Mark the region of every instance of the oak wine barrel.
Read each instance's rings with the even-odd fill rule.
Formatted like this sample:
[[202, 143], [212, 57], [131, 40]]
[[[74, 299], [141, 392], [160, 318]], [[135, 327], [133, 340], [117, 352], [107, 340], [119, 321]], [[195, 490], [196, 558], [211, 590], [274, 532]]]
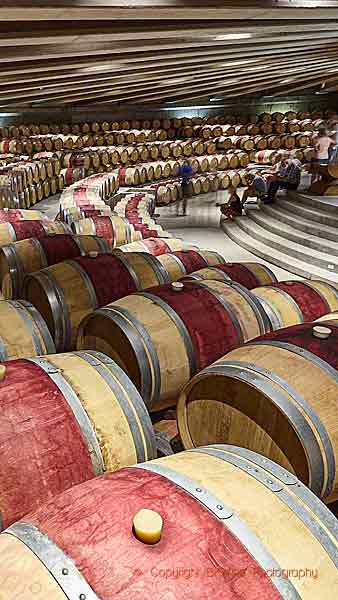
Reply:
[[21, 220], [22, 221], [0, 223], [0, 247], [11, 243], [17, 241], [33, 237], [40, 238], [49, 235], [71, 233], [71, 232], [67, 224], [53, 221]]
[[112, 215], [112, 211], [110, 206], [106, 205], [97, 207], [94, 205], [82, 205], [81, 207], [77, 206], [74, 206], [67, 209], [63, 209], [60, 215], [60, 219], [70, 225], [73, 221], [76, 221], [87, 218], [90, 218], [94, 216], [107, 216]]
[[242, 598], [246, 600], [313, 600], [317, 598], [336, 600], [338, 581], [337, 559], [338, 543], [337, 522], [329, 510], [292, 474], [259, 454], [233, 446], [219, 445], [157, 459], [89, 480], [65, 492], [11, 526], [0, 535], [0, 572], [3, 600], [14, 600], [24, 582], [25, 600], [43, 599], [64, 600], [68, 598], [113, 600], [118, 597], [132, 599], [152, 597], [227, 600]]
[[311, 280], [305, 281], [293, 281], [274, 283], [261, 287], [252, 290], [252, 292], [261, 303], [265, 311], [268, 314], [273, 330], [307, 321], [311, 321], [316, 319], [327, 313], [338, 309], [338, 290], [331, 284], [323, 281]]
[[[0, 425], [0, 444], [3, 455], [0, 496], [2, 526], [7, 527], [29, 512], [34, 511], [66, 489], [109, 471], [156, 457], [155, 439], [149, 415], [138, 392], [126, 375], [113, 361], [103, 354], [94, 352], [77, 352], [10, 361], [2, 364], [2, 379], [0, 383], [2, 419]], [[10, 437], [8, 433], [8, 423], [10, 423]]]
[[134, 228], [125, 217], [114, 216], [96, 216], [79, 220], [72, 223], [71, 227], [74, 233], [78, 235], [96, 235], [105, 239], [111, 247], [117, 246], [137, 240], [141, 237], [134, 229]]
[[137, 387], [150, 410], [158, 410], [163, 406], [175, 405], [181, 388], [195, 374], [227, 351], [260, 334], [269, 330], [269, 324], [264, 312], [249, 291], [238, 284], [210, 281], [177, 283], [151, 288], [144, 292], [138, 292], [97, 310], [84, 319], [80, 326], [77, 345], [79, 349], [92, 348], [103, 351], [113, 358], [125, 370]]
[[2, 292], [5, 298], [9, 299], [13, 299], [22, 297], [24, 276], [28, 274], [60, 262], [93, 252], [109, 252], [109, 245], [104, 239], [93, 236], [86, 236], [68, 235], [46, 236], [40, 239], [35, 238], [31, 238], [19, 241], [0, 248], [0, 282], [2, 282]]
[[217, 266], [224, 262], [224, 258], [217, 252], [208, 250], [189, 248], [184, 247], [180, 250], [173, 251], [158, 256], [158, 261], [161, 263], [168, 273], [171, 281], [179, 280], [184, 276], [199, 269], [211, 266]]
[[233, 281], [239, 283], [250, 290], [254, 288], [276, 282], [278, 282], [273, 272], [265, 265], [258, 263], [224, 263], [217, 266], [203, 268], [192, 273], [182, 278], [182, 281], [201, 280], [208, 279], [206, 280]]
[[43, 318], [33, 305], [28, 302], [22, 300], [18, 301], [4, 300], [0, 300], [0, 320], [1, 324], [0, 335], [0, 362], [18, 358], [36, 356], [52, 352], [55, 352], [55, 347], [49, 331]]
[[46, 216], [40, 211], [36, 210], [9, 209], [8, 209], [4, 208], [5, 209], [0, 210], [0, 223], [7, 223], [7, 222], [11, 223], [24, 220], [36, 220], [41, 221], [46, 220]]
[[325, 502], [333, 502], [338, 499], [338, 406], [337, 402], [338, 384], [338, 362], [337, 358], [338, 324], [328, 321], [318, 328], [319, 323], [304, 323], [267, 334], [230, 353], [195, 377], [182, 392], [178, 407], [178, 424], [184, 447], [188, 448], [209, 443], [224, 443], [237, 444], [263, 454], [294, 473], [315, 493], [324, 498]]
[[182, 250], [190, 249], [197, 250], [197, 248], [185, 243], [185, 242], [180, 239], [172, 238], [157, 238], [149, 238], [128, 244], [120, 246], [117, 251], [128, 252], [147, 252], [155, 256]]

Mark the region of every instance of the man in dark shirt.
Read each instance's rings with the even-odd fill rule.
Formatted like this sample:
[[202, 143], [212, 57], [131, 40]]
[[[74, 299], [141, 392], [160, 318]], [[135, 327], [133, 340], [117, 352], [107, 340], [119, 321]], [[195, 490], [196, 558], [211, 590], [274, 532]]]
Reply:
[[247, 184], [248, 186], [244, 193], [242, 197], [242, 205], [245, 203], [248, 197], [254, 197], [258, 199], [262, 199], [262, 200], [266, 197], [267, 193], [267, 186], [266, 181], [261, 175], [257, 174], [249, 173], [246, 177]]
[[267, 198], [266, 203], [270, 203], [274, 202], [276, 194], [279, 189], [293, 190], [297, 190], [300, 183], [301, 175], [301, 166], [300, 162], [296, 159], [289, 159], [286, 166], [279, 170], [276, 176], [271, 182], [269, 186]]
[[179, 214], [179, 207], [182, 202], [182, 213], [185, 217], [187, 206], [187, 199], [189, 195], [189, 184], [190, 178], [195, 174], [189, 162], [183, 162], [180, 169], [180, 173], [182, 189], [183, 196], [182, 201], [177, 203], [177, 217]]

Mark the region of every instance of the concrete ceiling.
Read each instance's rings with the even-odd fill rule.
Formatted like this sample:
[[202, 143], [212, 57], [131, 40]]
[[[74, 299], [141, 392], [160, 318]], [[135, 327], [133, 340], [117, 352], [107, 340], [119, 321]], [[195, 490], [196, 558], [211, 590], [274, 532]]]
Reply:
[[326, 0], [124, 0], [2, 0], [0, 7], [0, 107], [74, 106], [103, 104], [158, 104], [174, 98], [178, 101], [215, 95], [226, 98], [254, 94], [286, 95], [312, 89], [335, 88], [338, 83], [338, 1]]

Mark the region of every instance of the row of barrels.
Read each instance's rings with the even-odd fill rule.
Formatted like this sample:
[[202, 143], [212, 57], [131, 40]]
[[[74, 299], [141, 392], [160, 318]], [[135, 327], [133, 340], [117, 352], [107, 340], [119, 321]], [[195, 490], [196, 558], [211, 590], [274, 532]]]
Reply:
[[[224, 260], [217, 253], [187, 248], [181, 241], [169, 238], [150, 239], [149, 249], [157, 249], [163, 253], [157, 256], [143, 250], [141, 245], [139, 251], [130, 251], [129, 246], [125, 252], [123, 247], [108, 253], [107, 244], [98, 237], [90, 236], [57, 235], [50, 237], [42, 237], [38, 239], [28, 239], [8, 245], [1, 249], [1, 265], [2, 291], [11, 303], [17, 297], [23, 297], [36, 307], [46, 323], [54, 341], [57, 351], [64, 351], [75, 347], [78, 327], [82, 319], [98, 307], [104, 306], [113, 300], [150, 287], [174, 281], [200, 267], [220, 264]], [[17, 335], [12, 323], [2, 314], [1, 352], [2, 360], [24, 356], [25, 344], [23, 337], [22, 347], [17, 344]], [[26, 337], [32, 346], [31, 328], [26, 324]], [[148, 240], [140, 240], [132, 244], [143, 244]], [[5, 302], [0, 306], [5, 310]]]
[[[247, 178], [248, 171], [245, 169], [232, 169], [224, 171], [219, 171], [212, 173], [204, 173], [200, 175], [195, 175], [191, 177], [187, 185], [187, 189], [186, 193], [190, 196], [195, 196], [206, 193], [229, 189], [230, 187], [235, 188], [247, 185]], [[146, 191], [153, 191], [155, 194], [156, 204], [160, 206], [172, 204], [183, 198], [183, 193], [181, 179], [170, 179], [148, 184]], [[145, 188], [135, 186], [135, 190], [141, 191]], [[274, 156], [274, 160], [277, 160], [278, 156]], [[138, 180], [136, 176], [135, 185]]]
[[[72, 186], [61, 196], [59, 218], [67, 222], [73, 222], [72, 227], [77, 234], [100, 235], [113, 247], [140, 239], [155, 236], [168, 237], [168, 233], [159, 226], [152, 217], [156, 201], [156, 190], [148, 189], [128, 192], [128, 189], [116, 195], [118, 183], [126, 184], [122, 173], [117, 172], [113, 174], [114, 189], [109, 189], [107, 194], [96, 195], [95, 178], [87, 178], [79, 183]], [[105, 201], [113, 208], [114, 212], [108, 211]], [[104, 174], [100, 177], [104, 181]], [[79, 218], [79, 213], [84, 218]]]
[[267, 123], [244, 125], [207, 125], [187, 126], [169, 136], [167, 130], [125, 130], [105, 132], [101, 134], [93, 134], [81, 136], [71, 135], [57, 135], [35, 136], [28, 138], [16, 138], [0, 139], [0, 153], [12, 153], [17, 155], [26, 154], [31, 156], [35, 153], [44, 152], [69, 151], [73, 149], [81, 150], [91, 147], [134, 145], [145, 145], [160, 144], [166, 141], [168, 146], [182, 138], [181, 142], [182, 146], [187, 142], [191, 144], [224, 137], [240, 137], [244, 136], [255, 137], [282, 138], [281, 143], [298, 145], [302, 139], [316, 134], [316, 130], [324, 125], [324, 121], [312, 121], [308, 119], [303, 121], [292, 121], [284, 123]]
[[223, 154], [210, 155], [189, 158], [182, 160], [161, 161], [157, 162], [141, 163], [137, 165], [121, 167], [119, 171], [120, 185], [135, 185], [164, 178], [179, 176], [182, 165], [186, 163], [190, 164], [194, 173], [214, 172], [218, 170], [223, 171], [229, 169], [235, 169], [241, 167], [247, 167], [250, 161], [248, 153], [240, 150]]
[[1, 178], [0, 181], [0, 208], [21, 208], [26, 209], [34, 205], [38, 202], [59, 192], [62, 192], [66, 184], [64, 174], [58, 175], [60, 176], [48, 178], [44, 182], [34, 183], [25, 187], [20, 193], [16, 188], [12, 181], [8, 182], [5, 186], [1, 186]]
[[[79, 149], [90, 146], [114, 145], [151, 142], [168, 140], [176, 137], [175, 132], [169, 137], [167, 131], [161, 129], [156, 131], [150, 130], [111, 131], [100, 134], [79, 135], [61, 134], [34, 135], [27, 137], [0, 138], [0, 153], [11, 152], [15, 154], [20, 154], [25, 153], [30, 155], [36, 152], [47, 151], [54, 151], [71, 150], [73, 147]], [[218, 135], [222, 135], [222, 130], [219, 126], [218, 131]], [[190, 137], [195, 133], [191, 130], [191, 134], [184, 137]]]
[[70, 206], [92, 203], [102, 203], [116, 192], [119, 190], [119, 178], [118, 171], [111, 171], [107, 173], [100, 173], [94, 174], [78, 182], [77, 182], [65, 189], [60, 198], [60, 202], [61, 208], [66, 208]]
[[[332, 285], [318, 281], [276, 283], [273, 274], [263, 267], [257, 275], [254, 267], [223, 264], [217, 272], [224, 270], [231, 280], [225, 278], [185, 280], [173, 285], [167, 284], [120, 299], [90, 313], [81, 323], [77, 335], [77, 349], [89, 348], [92, 343], [96, 349], [104, 351], [125, 368], [141, 391], [142, 396], [151, 410], [175, 404], [181, 387], [199, 371], [244, 342], [270, 331], [311, 320], [338, 309], [338, 291]], [[263, 285], [252, 288], [251, 282], [264, 281]], [[43, 300], [35, 306], [43, 312]], [[27, 295], [28, 299], [34, 304], [34, 297]], [[161, 321], [160, 340], [157, 330]], [[104, 259], [97, 257], [98, 263]]]
[[311, 132], [306, 132], [304, 133], [299, 133], [280, 135], [274, 135], [266, 136], [260, 135], [250, 136], [246, 135], [236, 136], [223, 136], [213, 139], [218, 149], [227, 150], [236, 147], [248, 151], [257, 150], [287, 148], [285, 149], [303, 148], [314, 143], [316, 135]]
[[254, 114], [246, 116], [229, 114], [204, 117], [186, 117], [170, 119], [152, 119], [111, 121], [64, 124], [40, 124], [16, 125], [0, 128], [0, 135], [3, 137], [27, 137], [31, 135], [63, 134], [66, 135], [71, 133], [75, 135], [82, 133], [87, 134], [91, 132], [95, 133], [109, 131], [149, 129], [157, 130], [161, 128], [166, 130], [171, 129], [179, 129], [187, 126], [225, 124], [242, 124], [263, 122], [262, 123], [290, 121], [298, 120], [303, 121], [309, 119], [316, 121], [323, 119], [330, 120], [336, 113], [317, 111], [294, 111]]
[[74, 232], [83, 235], [97, 235], [105, 239], [112, 249], [123, 244], [151, 237], [169, 237], [169, 235], [161, 226], [156, 224], [156, 221], [152, 217], [155, 205], [155, 194], [153, 191], [147, 192], [140, 192], [124, 193], [119, 194], [113, 198], [114, 212], [107, 214], [106, 209], [98, 214], [97, 209], [91, 210], [89, 206], [84, 210], [81, 206], [81, 214], [85, 214], [85, 218], [79, 219], [73, 219], [71, 225]]
[[[182, 377], [187, 377], [187, 364], [194, 371], [196, 365], [209, 364], [217, 359], [216, 354], [229, 344], [239, 345], [238, 339], [250, 339], [269, 330], [317, 318], [330, 311], [338, 309], [338, 292], [332, 285], [320, 282], [289, 282], [276, 285], [273, 275], [263, 268], [260, 277], [249, 279], [246, 269], [223, 266], [226, 274], [229, 267], [229, 277], [240, 281], [239, 285], [216, 279], [206, 283], [200, 280], [184, 281], [179, 288], [180, 293], [170, 287], [170, 283], [194, 271], [199, 267], [216, 266], [224, 261], [216, 254], [191, 251], [165, 254], [151, 260], [148, 254], [132, 253], [125, 254], [120, 250], [112, 254], [93, 254], [57, 264], [30, 275], [26, 278], [24, 296], [36, 307], [46, 320], [59, 352], [75, 346], [77, 336], [80, 344], [95, 343], [95, 348], [113, 351], [115, 356], [119, 338], [129, 357], [130, 369], [135, 360], [140, 362], [144, 378], [142, 384], [147, 390], [149, 401], [155, 404], [161, 400], [173, 400], [173, 396], [154, 391], [153, 384], [149, 387], [149, 372], [156, 371], [155, 366], [144, 361], [144, 355], [135, 358], [135, 352], [131, 353], [122, 330], [117, 337], [116, 326], [112, 325], [115, 334], [111, 337], [109, 322], [115, 323], [114, 315], [122, 313], [117, 306], [133, 309], [134, 301], [141, 319], [140, 307], [144, 305], [143, 330], [150, 331], [154, 314], [149, 308], [152, 303], [168, 298], [171, 309], [179, 311], [180, 320], [187, 320], [188, 331], [194, 331], [195, 341], [205, 339], [209, 350], [203, 345], [195, 349], [195, 355], [187, 353], [186, 337], [182, 334], [182, 347], [179, 354], [176, 339], [175, 346], [180, 361], [184, 353], [185, 358], [180, 368]], [[205, 309], [208, 319], [199, 324], [194, 322], [192, 303], [195, 296], [206, 302]], [[150, 303], [144, 294], [129, 295], [133, 290], [166, 283], [164, 288]], [[115, 307], [114, 303], [103, 311], [99, 309], [98, 314], [91, 311], [123, 296], [129, 296]], [[263, 281], [265, 286], [257, 288], [249, 294], [242, 288], [245, 281], [249, 289], [253, 281]], [[221, 320], [211, 336], [215, 343], [210, 343], [212, 318]], [[221, 319], [224, 303], [234, 308]], [[105, 322], [96, 336], [96, 315], [99, 322]], [[77, 333], [80, 322], [87, 313], [88, 318]], [[268, 278], [274, 282], [269, 286], [265, 285]], [[180, 386], [180, 378], [176, 372], [177, 377], [176, 386]], [[121, 355], [120, 359], [124, 365], [127, 359]], [[209, 335], [203, 334], [204, 328], [209, 329]], [[210, 302], [215, 310], [207, 310]], [[128, 323], [132, 322], [132, 317], [128, 316]], [[204, 291], [211, 286], [212, 292]], [[187, 309], [190, 316], [184, 316]], [[223, 335], [227, 329], [230, 335]]]
[[[246, 178], [247, 174], [247, 170], [230, 170], [222, 172], [212, 173], [206, 173], [202, 175], [198, 175], [191, 177], [187, 185], [186, 193], [190, 196], [195, 196], [206, 193], [229, 189], [231, 187], [236, 188], [247, 184]], [[172, 204], [183, 198], [183, 194], [182, 185], [180, 180], [171, 179], [173, 180], [163, 181], [151, 184], [149, 189], [154, 189], [156, 196], [156, 204], [160, 206]]]
[[30, 185], [34, 182], [44, 181], [47, 177], [58, 176], [60, 173], [62, 168], [62, 164], [57, 156], [52, 154], [50, 155], [42, 153], [33, 156], [32, 158], [25, 156], [1, 155], [0, 158], [1, 171], [6, 173], [6, 170], [11, 171], [15, 174], [20, 174], [25, 185]]

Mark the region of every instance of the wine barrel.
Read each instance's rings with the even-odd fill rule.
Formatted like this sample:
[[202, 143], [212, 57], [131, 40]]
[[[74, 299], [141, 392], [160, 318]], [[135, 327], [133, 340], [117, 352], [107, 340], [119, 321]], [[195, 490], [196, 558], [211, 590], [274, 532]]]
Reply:
[[265, 311], [268, 315], [273, 329], [279, 329], [283, 327], [314, 320], [327, 313], [338, 309], [338, 291], [333, 285], [320, 281], [313, 280], [309, 281], [293, 281], [269, 284], [268, 286], [253, 289], [252, 292], [261, 303]]
[[254, 288], [276, 282], [278, 282], [273, 272], [265, 265], [258, 263], [227, 263], [212, 267], [202, 268], [182, 278], [182, 281], [200, 280], [208, 279], [206, 280], [233, 281], [239, 283], [250, 290]]
[[72, 488], [0, 534], [0, 572], [3, 600], [13, 600], [24, 587], [26, 600], [42, 599], [63, 600], [70, 598], [111, 600], [119, 596], [131, 599], [145, 597], [228, 600], [238, 598], [249, 600], [312, 600], [316, 598], [335, 600], [338, 583], [337, 559], [338, 537], [336, 519], [325, 505], [292, 474], [258, 454], [239, 448], [224, 445], [207, 447], [191, 452], [184, 452], [97, 477]]
[[254, 142], [251, 136], [247, 135], [242, 135], [238, 136], [232, 136], [231, 139], [234, 145], [239, 149], [245, 150], [248, 151], [253, 150], [255, 146]]
[[74, 233], [81, 235], [96, 235], [105, 239], [111, 247], [117, 246], [134, 241], [140, 238], [139, 234], [135, 233], [133, 225], [131, 225], [127, 219], [119, 216], [93, 216], [93, 217], [80, 220], [72, 223], [71, 227]]
[[255, 158], [255, 162], [262, 164], [272, 164], [272, 163], [274, 159], [278, 154], [278, 150], [273, 150], [269, 149], [271, 150], [263, 150], [256, 153]]
[[0, 320], [1, 324], [0, 339], [0, 361], [5, 361], [18, 358], [42, 355], [51, 352], [55, 352], [55, 347], [49, 331], [43, 318], [33, 305], [25, 301], [10, 301], [0, 300]]
[[157, 410], [163, 406], [175, 405], [181, 388], [193, 375], [215, 360], [227, 351], [270, 329], [264, 312], [249, 291], [235, 283], [228, 284], [215, 281], [205, 281], [164, 285], [147, 291], [134, 294], [99, 309], [84, 319], [79, 329], [78, 344], [79, 349], [91, 348], [102, 349], [124, 369], [134, 382], [150, 410]]
[[3, 208], [5, 209], [0, 210], [0, 223], [8, 223], [6, 222], [13, 223], [19, 221], [26, 220], [24, 221], [31, 220], [46, 220], [46, 216], [40, 211], [34, 210], [10, 209]]
[[[324, 498], [326, 503], [338, 500], [338, 434], [337, 430], [338, 410], [337, 398], [338, 388], [338, 364], [337, 357], [338, 325], [333, 322], [327, 322], [325, 328], [318, 327], [318, 323], [304, 323], [268, 334], [239, 349], [229, 353], [219, 361], [196, 376], [182, 392], [178, 407], [178, 422], [183, 443], [186, 448], [212, 442], [237, 444], [263, 454], [277, 462], [295, 474], [318, 495]], [[324, 338], [318, 337], [317, 329], [327, 331]]]
[[[29, 512], [38, 509], [41, 505], [66, 489], [109, 471], [156, 457], [155, 439], [150, 419], [142, 399], [134, 386], [125, 374], [113, 361], [103, 354], [95, 352], [79, 352], [16, 360], [2, 363], [3, 375], [0, 383], [2, 419], [0, 425], [0, 445], [6, 458], [2, 465], [2, 484], [0, 494], [2, 525], [6, 528]], [[8, 433], [8, 423], [10, 423], [10, 437]]]
[[177, 250], [167, 254], [163, 254], [157, 257], [170, 276], [170, 280], [173, 281], [180, 279], [184, 276], [199, 269], [211, 266], [217, 266], [220, 264], [224, 263], [224, 259], [221, 255], [214, 251], [198, 249], [192, 249], [184, 248], [181, 250]]
[[0, 282], [2, 282], [2, 293], [6, 299], [13, 299], [22, 297], [23, 289], [23, 282], [26, 274], [41, 270], [45, 267], [70, 259], [87, 254], [92, 251], [97, 252], [109, 252], [109, 245], [104, 239], [93, 236], [58, 235], [56, 236], [47, 236], [41, 239], [31, 238], [19, 241], [0, 248]]
[[140, 181], [139, 172], [137, 167], [129, 167], [125, 168], [120, 168], [119, 171], [119, 176], [120, 184], [123, 185], [131, 185], [135, 186], [139, 185]]
[[142, 240], [125, 245], [120, 246], [117, 251], [128, 252], [147, 252], [155, 256], [157, 256], [168, 253], [181, 250], [190, 249], [197, 250], [197, 248], [193, 246], [187, 244], [180, 239], [172, 238], [147, 238], [149, 239]]
[[74, 221], [76, 221], [87, 218], [90, 218], [94, 216], [107, 216], [112, 215], [112, 211], [109, 205], [100, 206], [97, 208], [93, 205], [82, 205], [81, 207], [77, 206], [74, 206], [67, 209], [63, 209], [60, 213], [60, 220], [70, 224]]
[[79, 257], [56, 264], [29, 275], [24, 279], [24, 297], [30, 301], [40, 310], [46, 321], [54, 339], [57, 351], [64, 351], [74, 348], [78, 327], [82, 319], [97, 308], [142, 289], [171, 281], [170, 271], [165, 269], [160, 260], [148, 253], [135, 253], [99, 254], [95, 252], [87, 256]]
[[35, 237], [39, 239], [47, 235], [71, 233], [68, 225], [58, 222], [52, 221], [22, 220], [21, 221], [0, 223], [0, 247], [11, 243], [17, 241], [33, 237]]

